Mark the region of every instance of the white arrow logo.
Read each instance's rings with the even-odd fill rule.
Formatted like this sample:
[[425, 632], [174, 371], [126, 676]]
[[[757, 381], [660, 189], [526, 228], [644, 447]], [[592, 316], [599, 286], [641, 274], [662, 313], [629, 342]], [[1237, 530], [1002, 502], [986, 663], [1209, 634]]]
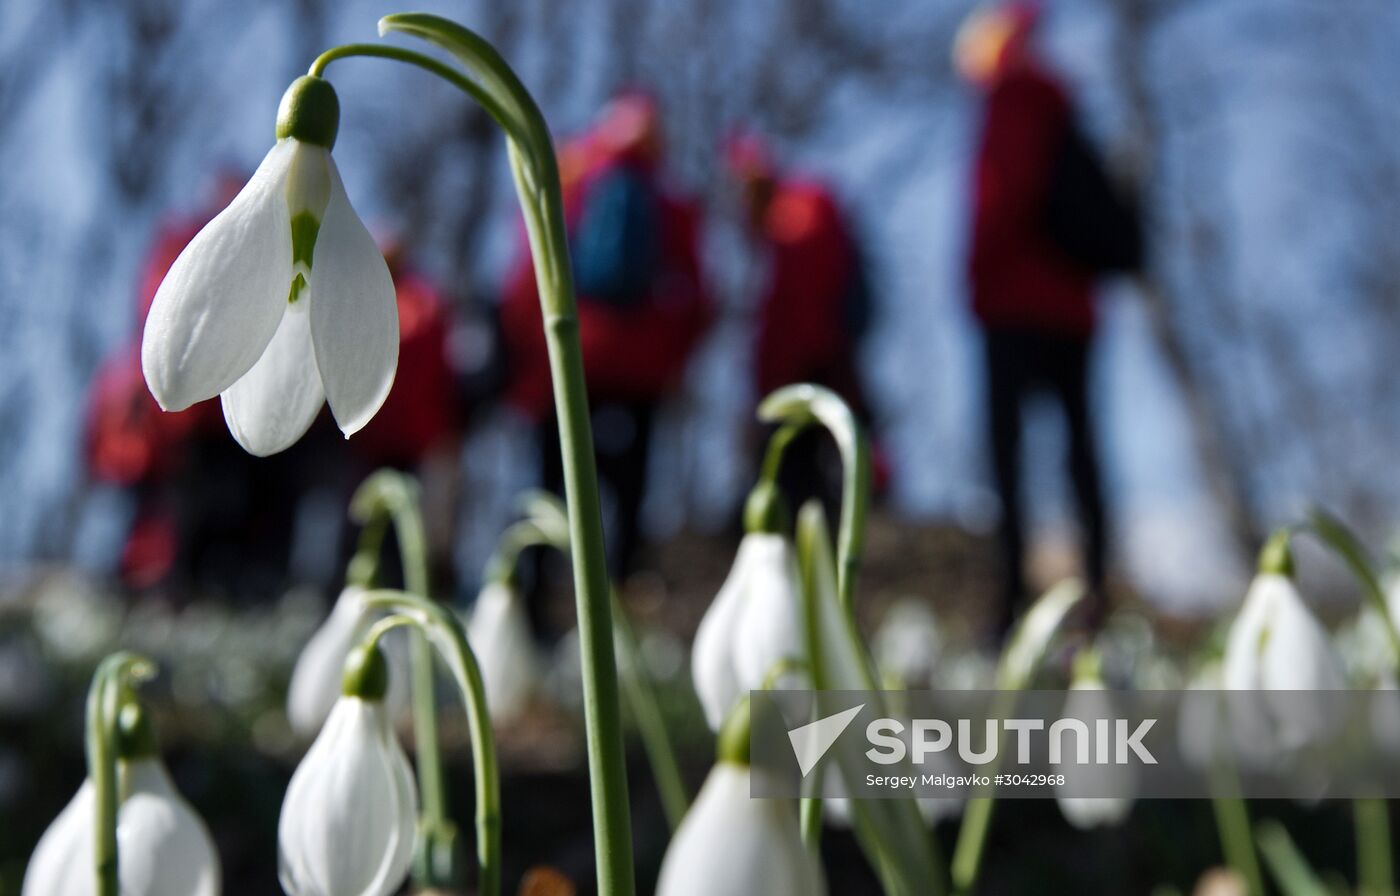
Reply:
[[856, 716], [864, 707], [864, 703], [855, 707], [812, 722], [789, 731], [788, 735], [803, 778], [807, 775], [823, 757]]

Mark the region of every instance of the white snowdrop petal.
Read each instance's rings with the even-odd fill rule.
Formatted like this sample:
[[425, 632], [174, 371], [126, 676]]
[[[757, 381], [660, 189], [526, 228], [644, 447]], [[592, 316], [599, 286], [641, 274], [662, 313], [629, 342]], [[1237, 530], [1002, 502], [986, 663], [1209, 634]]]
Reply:
[[787, 538], [767, 534], [762, 541], [752, 542], [757, 550], [752, 561], [753, 571], [744, 588], [745, 594], [735, 637], [734, 661], [739, 694], [761, 687], [772, 669], [782, 660], [799, 658], [804, 654], [800, 596], [795, 554]]
[[276, 333], [262, 356], [250, 370], [222, 394], [222, 408], [231, 434], [250, 453], [260, 456], [275, 454], [291, 446], [311, 427], [325, 399], [312, 347], [310, 318], [304, 297], [287, 307]]
[[310, 737], [319, 731], [339, 696], [345, 658], [362, 627], [363, 617], [363, 589], [351, 585], [342, 591], [329, 616], [304, 647], [294, 666], [288, 689], [287, 713], [293, 729], [303, 736]]
[[796, 816], [790, 801], [749, 798], [749, 769], [723, 761], [714, 767], [667, 850], [656, 889], [657, 896], [749, 896], [761, 893], [767, 896], [820, 896], [826, 892], [823, 875], [815, 858], [802, 846]]
[[124, 892], [146, 896], [218, 896], [220, 885], [220, 865], [210, 836], [203, 822], [176, 790], [161, 762], [153, 757], [123, 765], [122, 788], [125, 794], [119, 816], [118, 834], [121, 884]]
[[246, 373], [262, 355], [278, 326], [291, 284], [292, 261], [289, 218], [284, 191], [294, 141], [281, 140], [272, 148], [248, 183], [231, 204], [198, 233], [176, 259], [156, 293], [145, 326], [142, 344], [142, 367], [149, 389], [165, 410], [180, 410], [221, 393]]
[[539, 665], [533, 638], [520, 596], [508, 585], [493, 581], [482, 589], [472, 607], [467, 626], [467, 636], [481, 669], [490, 714], [494, 720], [509, 720], [520, 712], [537, 687], [539, 676]]
[[331, 194], [314, 252], [310, 293], [312, 333], [317, 363], [333, 415], [347, 438], [367, 424], [384, 402], [392, 386], [398, 362], [399, 326], [395, 289], [386, 264], [376, 244], [350, 204], [333, 160], [331, 164]]
[[766, 533], [749, 533], [741, 540], [733, 566], [697, 630], [692, 656], [692, 672], [696, 689], [711, 728], [717, 731], [742, 692], [760, 687], [775, 665], [784, 658], [800, 658], [804, 653], [800, 596], [795, 557], [791, 544], [784, 536]]
[[279, 875], [290, 896], [387, 896], [395, 891], [409, 872], [417, 811], [411, 773], [390, 729], [381, 704], [347, 696], [336, 703], [322, 732], [295, 772], [284, 801], [279, 826]]
[[22, 883], [21, 896], [52, 896], [57, 893], [66, 896], [88, 896], [96, 891], [92, 865], [94, 802], [94, 791], [90, 782], [84, 781], [79, 790], [43, 834], [32, 855]]
[[739, 688], [732, 658], [733, 647], [732, 634], [742, 607], [743, 581], [749, 570], [740, 562], [741, 554], [697, 628], [692, 650], [692, 673], [695, 689], [711, 729], [718, 731], [737, 698]]

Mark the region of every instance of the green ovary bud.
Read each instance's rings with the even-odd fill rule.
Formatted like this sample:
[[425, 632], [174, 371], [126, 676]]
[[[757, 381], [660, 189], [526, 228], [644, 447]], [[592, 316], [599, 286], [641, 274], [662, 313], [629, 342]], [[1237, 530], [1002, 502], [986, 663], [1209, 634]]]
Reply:
[[116, 721], [116, 743], [118, 756], [123, 760], [130, 761], [154, 756], [157, 750], [153, 727], [143, 706], [134, 698], [120, 706]]
[[791, 527], [791, 515], [782, 492], [774, 483], [767, 481], [760, 481], [751, 491], [746, 502], [744, 513], [745, 532], [758, 533], [781, 534], [787, 532]]
[[388, 667], [382, 652], [377, 645], [360, 644], [351, 649], [347, 655], [342, 678], [342, 693], [346, 696], [357, 697], [364, 700], [380, 701], [384, 698], [388, 684]]
[[717, 761], [748, 766], [750, 762], [751, 709], [749, 696], [745, 694], [734, 706], [721, 728], [717, 740]]
[[277, 139], [291, 138], [330, 150], [333, 146], [338, 132], [339, 106], [337, 95], [329, 82], [319, 77], [308, 75], [297, 78], [284, 93], [279, 106], [276, 125]]
[[1292, 578], [1295, 570], [1293, 557], [1290, 545], [1291, 532], [1286, 527], [1275, 532], [1266, 543], [1260, 553], [1258, 565], [1258, 571], [1263, 574], [1274, 574]]

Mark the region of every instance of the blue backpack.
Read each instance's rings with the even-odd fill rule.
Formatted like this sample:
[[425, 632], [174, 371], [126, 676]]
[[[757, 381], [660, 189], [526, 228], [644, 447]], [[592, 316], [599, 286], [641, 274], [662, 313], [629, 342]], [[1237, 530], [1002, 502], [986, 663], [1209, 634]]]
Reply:
[[571, 252], [576, 284], [580, 296], [613, 307], [626, 308], [638, 305], [647, 298], [658, 272], [660, 255], [660, 216], [657, 198], [650, 184], [638, 173], [620, 169], [604, 176], [590, 186], [584, 198], [584, 207], [574, 229]]

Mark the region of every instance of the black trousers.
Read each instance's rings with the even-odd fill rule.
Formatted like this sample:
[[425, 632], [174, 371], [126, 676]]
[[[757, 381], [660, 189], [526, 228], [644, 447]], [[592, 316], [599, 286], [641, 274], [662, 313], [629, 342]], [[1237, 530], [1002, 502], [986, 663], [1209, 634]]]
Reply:
[[1089, 340], [1020, 329], [987, 329], [985, 335], [988, 414], [995, 486], [1003, 509], [999, 531], [1004, 574], [1003, 587], [1004, 600], [997, 619], [1002, 632], [1008, 629], [1028, 591], [1024, 573], [1025, 536], [1021, 482], [1022, 409], [1026, 398], [1040, 390], [1047, 393], [1060, 405], [1067, 425], [1069, 445], [1069, 470], [1084, 540], [1084, 567], [1089, 586], [1100, 596], [1106, 565], [1105, 514], [1089, 404], [1088, 373]]

